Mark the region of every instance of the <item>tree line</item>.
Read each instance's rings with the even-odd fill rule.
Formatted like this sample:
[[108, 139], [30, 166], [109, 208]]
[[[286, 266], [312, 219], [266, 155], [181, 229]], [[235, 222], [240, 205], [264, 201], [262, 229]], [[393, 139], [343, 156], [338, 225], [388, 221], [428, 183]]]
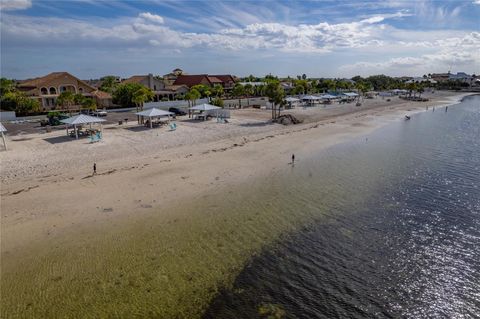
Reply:
[[[189, 101], [189, 105], [195, 105], [197, 100], [201, 98], [208, 98], [211, 104], [223, 107], [223, 98], [242, 98], [267, 96], [272, 104], [278, 105], [278, 110], [272, 108], [272, 118], [277, 117], [286, 92], [282, 85], [289, 84], [288, 93], [294, 95], [300, 95], [344, 91], [357, 91], [361, 96], [371, 90], [380, 91], [394, 89], [405, 89], [411, 92], [421, 93], [427, 85], [432, 86], [429, 82], [407, 83], [399, 78], [395, 78], [384, 75], [373, 75], [365, 78], [358, 76], [348, 79], [308, 78], [306, 74], [298, 75], [294, 78], [282, 78], [269, 74], [263, 77], [256, 77], [252, 75], [243, 78], [239, 81], [247, 83], [243, 85], [238, 82], [227, 93], [222, 86], [217, 84], [212, 87], [204, 85], [196, 85], [191, 87], [187, 93], [177, 95], [176, 99]], [[125, 107], [135, 107], [143, 110], [143, 104], [153, 100], [154, 94], [152, 90], [138, 83], [118, 83], [115, 76], [107, 76], [102, 79], [99, 89], [112, 95], [113, 103]], [[15, 111], [20, 114], [39, 112], [41, 107], [38, 100], [30, 98], [16, 88], [16, 82], [2, 77], [0, 83], [0, 100], [2, 109]], [[96, 107], [95, 100], [67, 91], [61, 93], [56, 101], [56, 105], [67, 112], [73, 105], [91, 109]], [[460, 81], [447, 81], [436, 84], [438, 89], [461, 89], [469, 85]]]

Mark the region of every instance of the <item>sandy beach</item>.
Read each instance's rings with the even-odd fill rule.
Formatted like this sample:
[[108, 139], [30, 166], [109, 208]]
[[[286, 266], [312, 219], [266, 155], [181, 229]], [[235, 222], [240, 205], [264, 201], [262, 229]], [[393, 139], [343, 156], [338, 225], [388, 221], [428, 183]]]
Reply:
[[[248, 258], [288, 227], [264, 230], [267, 238], [259, 238], [243, 250], [238, 248], [225, 265], [208, 271], [208, 261], [213, 263], [229, 248], [229, 244], [224, 244], [214, 252], [201, 255], [194, 252], [198, 234], [211, 231], [211, 227], [188, 214], [200, 208], [209, 194], [217, 194], [247, 186], [286, 168], [293, 152], [301, 165], [302, 158], [309, 157], [312, 151], [328, 147], [368, 133], [393, 121], [402, 121], [405, 115], [454, 103], [466, 95], [449, 92], [437, 92], [424, 95], [431, 100], [427, 102], [411, 102], [392, 97], [390, 102], [380, 98], [364, 101], [360, 108], [353, 104], [313, 107], [305, 110], [301, 108], [285, 111], [305, 120], [303, 124], [284, 126], [267, 122], [271, 111], [248, 109], [232, 111], [232, 120], [226, 124], [180, 120], [176, 132], [167, 128], [149, 129], [139, 128], [136, 123], [121, 126], [112, 124], [105, 127], [103, 142], [90, 144], [88, 139], [73, 140], [65, 136], [64, 129], [48, 133], [22, 134], [8, 137], [9, 151], [0, 152], [1, 170], [1, 237], [2, 277], [6, 281], [2, 288], [2, 295], [9, 289], [15, 289], [2, 312], [6, 317], [19, 317], [22, 312], [27, 317], [49, 314], [45, 308], [59, 298], [45, 286], [45, 280], [36, 278], [35, 282], [46, 290], [31, 300], [24, 295], [29, 279], [35, 278], [35, 272], [48, 273], [62, 283], [71, 272], [73, 282], [75, 271], [53, 260], [49, 266], [42, 266], [52, 255], [73, 247], [96, 251], [95, 245], [107, 239], [113, 241], [122, 233], [129, 234], [142, 229], [154, 218], [159, 225], [169, 224], [158, 236], [165, 242], [172, 241], [172, 250], [186, 252], [182, 257], [190, 260], [185, 269], [195, 268], [203, 279], [196, 287], [193, 279], [183, 277], [175, 281], [180, 287], [160, 302], [155, 314], [168, 317], [176, 306], [180, 312], [179, 317], [204, 309], [221, 282], [229, 283]], [[232, 217], [232, 221], [222, 221], [224, 229], [242, 227], [242, 218]], [[67, 309], [63, 317], [75, 317], [75, 313], [81, 309], [66, 304], [58, 306]], [[178, 308], [182, 299], [191, 297], [193, 288], [199, 297], [183, 308]], [[99, 306], [103, 312], [92, 312], [98, 315], [111, 315], [107, 298]], [[98, 248], [99, 259], [91, 262], [101, 269], [105, 250]], [[175, 272], [175, 260], [171, 260], [171, 268], [164, 270], [165, 277]], [[14, 278], [24, 275], [25, 281], [14, 284]], [[92, 164], [97, 163], [97, 175], [92, 176]], [[71, 291], [56, 288], [57, 295]], [[71, 300], [81, 300], [85, 290]], [[128, 313], [128, 309], [117, 306], [119, 312]], [[219, 216], [212, 213], [211, 220], [217, 222]], [[249, 238], [239, 234], [239, 243]], [[53, 307], [50, 314], [58, 314], [59, 310]], [[184, 226], [196, 222], [195, 229]], [[187, 236], [178, 228], [191, 233]], [[172, 221], [178, 224], [174, 227], [169, 225]]]

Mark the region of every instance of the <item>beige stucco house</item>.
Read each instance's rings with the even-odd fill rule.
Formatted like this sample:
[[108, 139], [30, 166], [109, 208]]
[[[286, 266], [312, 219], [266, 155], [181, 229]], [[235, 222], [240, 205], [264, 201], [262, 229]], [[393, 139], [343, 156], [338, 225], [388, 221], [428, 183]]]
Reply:
[[75, 94], [80, 94], [95, 99], [98, 107], [109, 107], [113, 106], [111, 95], [105, 92], [100, 91], [67, 72], [54, 72], [45, 76], [27, 80], [20, 81], [17, 88], [28, 96], [39, 100], [42, 110], [45, 111], [51, 110], [56, 108], [56, 100], [61, 93], [65, 91], [69, 91]]

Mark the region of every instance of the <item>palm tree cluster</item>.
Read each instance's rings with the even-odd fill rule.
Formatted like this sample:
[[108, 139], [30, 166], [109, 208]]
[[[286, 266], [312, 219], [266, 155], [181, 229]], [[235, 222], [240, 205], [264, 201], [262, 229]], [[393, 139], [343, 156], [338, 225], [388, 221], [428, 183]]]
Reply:
[[68, 112], [71, 113], [72, 110], [71, 107], [74, 106], [80, 110], [83, 108], [92, 110], [96, 109], [96, 101], [92, 98], [86, 97], [79, 93], [75, 94], [70, 91], [65, 91], [60, 94], [56, 100], [56, 104], [61, 107]]

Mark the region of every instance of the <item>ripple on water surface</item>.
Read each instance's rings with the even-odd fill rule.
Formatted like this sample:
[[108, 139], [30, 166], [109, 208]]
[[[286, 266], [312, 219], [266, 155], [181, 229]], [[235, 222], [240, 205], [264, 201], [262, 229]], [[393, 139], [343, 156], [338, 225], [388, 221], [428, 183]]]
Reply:
[[[476, 318], [480, 312], [480, 96], [466, 98], [459, 106], [449, 108], [447, 112], [427, 112], [413, 116], [411, 121], [398, 123], [377, 131], [368, 138], [341, 145], [324, 152], [311, 162], [296, 166], [292, 183], [306, 183], [301, 174], [313, 177], [318, 183], [310, 182], [309, 187], [294, 186], [297, 190], [302, 189], [302, 203], [307, 202], [310, 207], [327, 202], [328, 217], [310, 226], [253, 260], [237, 279], [232, 290], [222, 292], [205, 314], [205, 318], [255, 318], [267, 314], [297, 318], [325, 318], [346, 317], [361, 318], [380, 317], [437, 318]], [[347, 191], [333, 203], [325, 200], [332, 194], [317, 185], [326, 183]], [[299, 202], [297, 209], [301, 211], [305, 207]]]

